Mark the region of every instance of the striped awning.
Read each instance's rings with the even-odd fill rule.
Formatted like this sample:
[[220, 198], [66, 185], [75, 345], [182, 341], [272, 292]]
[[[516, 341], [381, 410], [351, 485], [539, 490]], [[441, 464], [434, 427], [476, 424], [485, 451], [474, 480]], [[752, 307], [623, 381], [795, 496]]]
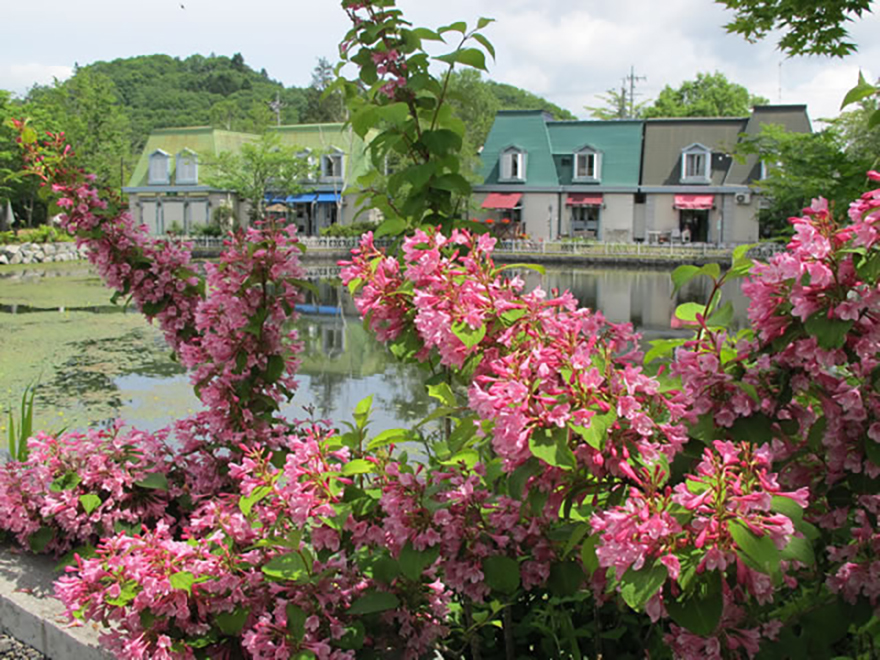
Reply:
[[594, 193], [570, 193], [566, 200], [566, 205], [571, 206], [601, 206], [603, 203], [603, 195]]
[[486, 209], [513, 209], [517, 207], [522, 197], [522, 193], [489, 193], [483, 202], [481, 206]]
[[701, 210], [712, 209], [714, 206], [714, 195], [686, 195], [675, 195], [674, 202], [674, 208], [678, 209], [693, 210]]

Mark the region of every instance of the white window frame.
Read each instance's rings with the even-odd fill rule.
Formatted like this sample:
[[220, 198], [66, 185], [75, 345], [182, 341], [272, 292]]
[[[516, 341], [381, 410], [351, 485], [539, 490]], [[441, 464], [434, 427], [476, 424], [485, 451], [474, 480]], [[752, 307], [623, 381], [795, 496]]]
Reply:
[[309, 182], [312, 182], [316, 180], [316, 163], [314, 154], [310, 148], [306, 148], [296, 153], [297, 158], [306, 160], [308, 173], [307, 174], [305, 180]]
[[[580, 182], [599, 182], [601, 179], [601, 152], [589, 146], [586, 146], [573, 153], [573, 181]], [[592, 159], [592, 174], [579, 174], [581, 161], [585, 164], [584, 170], [589, 170], [588, 164]]]
[[[196, 153], [189, 149], [184, 149], [176, 155], [175, 179], [176, 185], [198, 185], [198, 157]], [[191, 176], [181, 176], [181, 174], [188, 163], [192, 163], [192, 169]]]
[[321, 179], [325, 181], [340, 181], [344, 179], [345, 163], [344, 152], [334, 147], [329, 153], [322, 155], [321, 162]]
[[[695, 143], [682, 150], [681, 161], [681, 183], [690, 183], [707, 184], [711, 182], [711, 159], [712, 153], [709, 148], [699, 143]], [[693, 172], [694, 168], [690, 167], [688, 163], [700, 157], [703, 157], [702, 172]]]
[[[159, 148], [150, 155], [148, 163], [148, 185], [168, 185], [170, 182], [169, 164], [170, 160], [169, 154]], [[161, 177], [153, 164], [161, 161], [164, 165]]]
[[523, 150], [516, 147], [510, 147], [501, 152], [500, 163], [500, 172], [499, 181], [517, 181], [521, 182], [526, 180], [526, 159], [527, 153]]

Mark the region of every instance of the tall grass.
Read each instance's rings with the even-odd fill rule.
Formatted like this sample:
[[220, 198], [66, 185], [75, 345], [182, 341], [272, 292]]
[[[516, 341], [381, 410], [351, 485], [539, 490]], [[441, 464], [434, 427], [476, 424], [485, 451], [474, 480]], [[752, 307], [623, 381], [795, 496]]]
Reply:
[[33, 412], [36, 387], [28, 385], [22, 396], [18, 428], [11, 408], [8, 412], [8, 448], [11, 460], [22, 462], [27, 460], [29, 453], [27, 442], [33, 431]]

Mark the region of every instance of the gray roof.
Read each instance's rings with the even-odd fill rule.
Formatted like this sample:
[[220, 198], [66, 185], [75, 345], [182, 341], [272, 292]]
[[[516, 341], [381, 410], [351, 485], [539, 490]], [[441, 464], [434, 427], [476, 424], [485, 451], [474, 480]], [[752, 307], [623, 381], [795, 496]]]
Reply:
[[[808, 133], [813, 132], [806, 105], [773, 105], [771, 106], [755, 106], [743, 132], [750, 137], [759, 134], [763, 125], [779, 125], [784, 127], [787, 131], [797, 133]], [[729, 185], [746, 185], [759, 179], [761, 175], [761, 169], [759, 159], [754, 155], [749, 155], [744, 162], [734, 161], [727, 176], [725, 183]]]
[[711, 172], [711, 185], [722, 185], [732, 162], [732, 155], [740, 134], [745, 128], [749, 118], [738, 118], [679, 118], [646, 120], [641, 180], [643, 186], [681, 185], [681, 155], [683, 150], [694, 144], [701, 144], [712, 151]]

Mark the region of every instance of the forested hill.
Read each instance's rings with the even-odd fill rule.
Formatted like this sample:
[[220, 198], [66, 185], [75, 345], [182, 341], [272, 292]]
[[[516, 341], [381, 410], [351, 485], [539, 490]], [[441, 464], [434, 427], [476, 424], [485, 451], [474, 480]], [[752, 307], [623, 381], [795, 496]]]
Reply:
[[[342, 106], [337, 100], [320, 98], [322, 91], [332, 78], [332, 65], [325, 60], [317, 60], [309, 88], [285, 87], [264, 69], [258, 72], [248, 66], [240, 53], [231, 57], [196, 54], [183, 59], [162, 55], [151, 55], [95, 63], [81, 68], [107, 76], [114, 83], [120, 100], [129, 118], [134, 149], [140, 147], [154, 128], [179, 126], [211, 125], [232, 130], [256, 130], [275, 119], [268, 105], [277, 99], [281, 102], [281, 121], [286, 124], [335, 121], [343, 118]], [[490, 117], [467, 117], [481, 125], [491, 122], [496, 109], [544, 109], [560, 119], [574, 119], [571, 113], [535, 95], [514, 86], [479, 79], [478, 83], [493, 102], [483, 108]], [[485, 135], [474, 135], [474, 142], [481, 142]]]

